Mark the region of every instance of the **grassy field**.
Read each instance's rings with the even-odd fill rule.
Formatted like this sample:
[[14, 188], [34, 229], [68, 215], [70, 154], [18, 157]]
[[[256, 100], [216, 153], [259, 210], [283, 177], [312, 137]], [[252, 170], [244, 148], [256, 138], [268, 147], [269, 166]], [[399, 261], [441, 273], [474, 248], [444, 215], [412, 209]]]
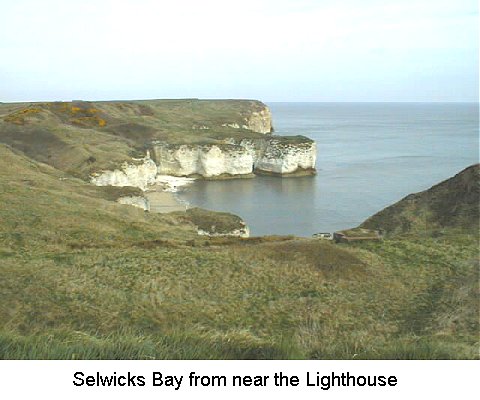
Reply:
[[478, 243], [466, 236], [461, 246], [448, 240], [418, 243], [414, 240], [387, 241], [367, 248], [338, 248], [329, 243], [297, 240], [238, 246], [186, 246], [179, 244], [138, 242], [120, 249], [107, 247], [49, 252], [10, 249], [0, 252], [2, 270], [0, 319], [2, 327], [0, 335], [0, 357], [6, 358], [341, 358], [478, 358], [478, 264], [475, 260]]

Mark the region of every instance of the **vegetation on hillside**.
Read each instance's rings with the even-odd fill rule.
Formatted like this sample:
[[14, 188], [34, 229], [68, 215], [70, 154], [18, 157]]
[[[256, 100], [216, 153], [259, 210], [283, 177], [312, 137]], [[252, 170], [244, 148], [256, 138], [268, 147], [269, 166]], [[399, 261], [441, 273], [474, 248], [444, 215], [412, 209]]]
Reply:
[[[159, 100], [92, 102], [83, 101], [40, 103], [0, 103], [0, 141], [21, 151], [34, 160], [43, 162], [77, 177], [85, 179], [93, 172], [104, 169], [111, 169], [125, 161], [130, 161], [133, 155], [145, 155], [145, 150], [153, 139], [173, 143], [212, 143], [229, 138], [253, 138], [265, 136], [242, 128], [252, 112], [259, 111], [265, 107], [262, 102], [250, 100], [210, 100], [186, 99], [184, 100]], [[234, 128], [227, 124], [237, 124], [239, 128]]]
[[467, 232], [477, 232], [479, 227], [480, 215], [479, 201], [480, 197], [480, 164], [476, 164], [465, 169], [454, 176], [422, 192], [408, 195], [403, 199], [368, 218], [361, 226], [370, 229], [381, 229], [390, 235], [405, 233], [429, 234], [440, 233], [444, 230], [456, 229]]
[[195, 207], [187, 209], [185, 212], [175, 212], [171, 214], [176, 216], [181, 220], [190, 222], [196, 226], [202, 231], [211, 234], [228, 234], [233, 231], [245, 228], [245, 223], [240, 217], [229, 213], [221, 212], [216, 212], [212, 213], [211, 211]]
[[478, 231], [470, 226], [419, 236], [413, 230], [381, 241], [337, 245], [327, 241], [282, 237], [271, 237], [244, 239], [199, 237], [194, 225], [181, 214], [152, 214], [110, 201], [104, 190], [87, 184], [62, 170], [34, 160], [16, 147], [0, 146], [0, 358], [71, 359], [203, 359], [250, 358], [430, 359], [479, 358]]

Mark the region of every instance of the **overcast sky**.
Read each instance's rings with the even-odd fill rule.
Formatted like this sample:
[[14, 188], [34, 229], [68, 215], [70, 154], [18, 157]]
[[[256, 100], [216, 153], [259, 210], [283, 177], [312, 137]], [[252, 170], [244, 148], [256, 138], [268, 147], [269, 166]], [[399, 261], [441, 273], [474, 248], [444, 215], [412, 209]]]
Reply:
[[267, 101], [478, 101], [478, 6], [476, 0], [227, 0], [77, 0], [11, 0], [0, 3], [0, 101], [72, 100], [166, 98], [254, 98]]

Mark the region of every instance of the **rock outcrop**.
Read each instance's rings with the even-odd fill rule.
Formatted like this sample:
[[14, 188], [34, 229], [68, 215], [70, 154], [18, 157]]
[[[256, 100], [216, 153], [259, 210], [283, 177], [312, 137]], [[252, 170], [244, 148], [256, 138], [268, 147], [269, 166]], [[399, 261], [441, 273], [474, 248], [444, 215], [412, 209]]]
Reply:
[[234, 237], [247, 238], [250, 236], [250, 232], [248, 226], [244, 225], [243, 227], [226, 232], [216, 232], [215, 230], [211, 231], [205, 231], [201, 229], [197, 230], [198, 235], [204, 236], [217, 237]]
[[92, 174], [90, 182], [98, 186], [126, 186], [137, 187], [144, 190], [150, 185], [154, 183], [157, 175], [157, 166], [154, 161], [147, 156], [145, 159], [135, 160], [131, 163], [126, 162], [121, 165], [120, 169], [108, 170]]
[[315, 174], [316, 146], [314, 141], [303, 136], [268, 136], [264, 138], [232, 139], [227, 139], [220, 143], [198, 144], [174, 144], [162, 142], [152, 142], [152, 160], [148, 151], [146, 158], [130, 163], [124, 163], [119, 169], [97, 172], [91, 176], [91, 183], [100, 186], [126, 186], [137, 187], [143, 190], [157, 182], [159, 176], [218, 178], [239, 177], [249, 177], [255, 174], [268, 174], [281, 176], [299, 174]]
[[312, 140], [302, 136], [291, 137], [279, 136], [272, 136], [267, 138], [258, 140], [252, 140], [244, 139], [238, 144], [253, 153], [254, 161], [254, 173], [261, 174], [284, 175], [299, 173], [314, 173], [316, 160], [316, 143]]
[[181, 218], [191, 223], [196, 226], [198, 235], [214, 237], [240, 237], [245, 238], [249, 237], [250, 232], [248, 227], [244, 221], [239, 216], [223, 212], [218, 212], [197, 208], [192, 208], [181, 214]]
[[250, 116], [246, 118], [245, 128], [255, 132], [267, 134], [273, 132], [272, 118], [271, 113], [268, 107], [266, 107], [259, 111], [253, 111]]
[[252, 131], [258, 133], [267, 134], [273, 132], [272, 117], [270, 109], [264, 105], [261, 109], [252, 110], [248, 115], [244, 117], [242, 123], [232, 122], [223, 123], [222, 126], [236, 129], [240, 129], [240, 128]]
[[316, 146], [314, 141], [302, 136], [289, 137], [283, 136], [269, 136], [261, 139], [227, 139], [222, 143], [193, 145], [189, 144], [172, 144], [160, 142], [155, 142], [152, 146], [153, 157], [158, 167], [158, 174], [178, 176], [200, 176], [206, 178], [210, 178], [226, 176], [247, 176], [253, 173], [263, 173], [277, 175], [282, 175], [300, 173], [315, 173]]
[[233, 176], [236, 175], [247, 175], [252, 173], [254, 160], [252, 154], [240, 146], [229, 144], [212, 144], [192, 145], [182, 144], [178, 145], [165, 143], [157, 143], [153, 145], [153, 155], [157, 165], [159, 174], [177, 176], [194, 176], [196, 175], [208, 178], [221, 176], [225, 174]]

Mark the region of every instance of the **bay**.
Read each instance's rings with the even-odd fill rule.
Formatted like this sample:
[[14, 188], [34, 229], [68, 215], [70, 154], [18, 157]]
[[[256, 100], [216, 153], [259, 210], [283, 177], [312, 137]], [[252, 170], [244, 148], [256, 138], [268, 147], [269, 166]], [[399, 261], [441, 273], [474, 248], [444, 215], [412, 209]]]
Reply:
[[179, 194], [180, 198], [194, 206], [237, 214], [243, 218], [250, 228], [252, 235], [293, 234], [300, 236], [309, 236], [317, 232], [331, 232], [356, 226], [371, 215], [411, 193], [424, 190], [439, 182], [452, 176], [479, 160], [478, 117], [478, 103], [267, 103], [272, 112], [275, 135], [306, 135], [317, 142], [317, 175], [313, 177], [279, 178], [259, 176], [253, 179], [238, 179], [223, 181], [198, 181]]

